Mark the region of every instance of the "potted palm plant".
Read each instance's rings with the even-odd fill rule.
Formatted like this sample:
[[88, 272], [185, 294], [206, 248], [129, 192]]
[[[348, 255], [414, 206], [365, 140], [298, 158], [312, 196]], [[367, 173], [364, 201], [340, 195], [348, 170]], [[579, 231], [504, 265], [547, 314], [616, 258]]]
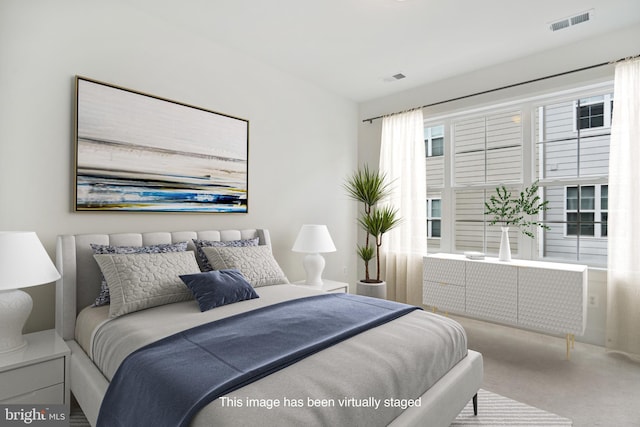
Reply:
[[496, 188], [496, 193], [490, 197], [489, 201], [485, 202], [485, 215], [492, 215], [490, 225], [494, 225], [500, 223], [502, 231], [499, 258], [500, 261], [511, 261], [511, 255], [508, 234], [509, 227], [512, 226], [519, 228], [521, 232], [529, 237], [534, 238], [533, 232], [530, 228], [540, 227], [549, 230], [549, 226], [531, 218], [548, 209], [548, 201], [541, 202], [538, 192], [538, 182], [536, 181], [529, 187], [520, 192], [519, 197], [512, 196], [512, 193], [508, 191], [504, 185]]
[[[380, 278], [380, 251], [383, 235], [398, 225], [401, 222], [396, 209], [387, 205], [380, 207], [377, 205], [390, 194], [391, 188], [385, 174], [371, 169], [365, 164], [346, 180], [345, 187], [349, 197], [363, 204], [363, 209], [358, 218], [358, 223], [365, 232], [366, 236], [364, 245], [357, 245], [357, 253], [364, 263], [365, 271], [365, 278], [359, 281], [357, 285], [357, 294], [386, 298], [386, 283]], [[374, 280], [370, 275], [369, 262], [376, 257], [376, 275]]]

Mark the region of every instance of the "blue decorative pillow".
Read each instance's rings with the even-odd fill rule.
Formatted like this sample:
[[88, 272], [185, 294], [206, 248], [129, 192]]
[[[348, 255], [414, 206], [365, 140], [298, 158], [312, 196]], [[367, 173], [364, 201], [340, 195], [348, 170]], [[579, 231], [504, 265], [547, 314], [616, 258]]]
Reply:
[[201, 312], [203, 312], [217, 307], [259, 297], [253, 288], [238, 270], [229, 269], [227, 270], [217, 270], [205, 272], [197, 274], [181, 275], [180, 278], [192, 292], [198, 302]]
[[259, 242], [259, 238], [257, 236], [256, 238], [239, 240], [223, 241], [215, 241], [207, 240], [193, 239], [196, 249], [196, 253], [199, 264], [203, 272], [214, 270], [202, 248], [207, 247], [239, 247], [258, 246]]
[[[94, 244], [90, 244], [94, 254], [126, 254], [155, 253], [182, 252], [186, 251], [188, 242], [183, 242], [168, 244], [161, 244], [145, 246], [115, 246]], [[105, 305], [110, 303], [110, 293], [104, 276], [102, 275], [100, 295], [96, 298], [94, 305], [96, 307]]]

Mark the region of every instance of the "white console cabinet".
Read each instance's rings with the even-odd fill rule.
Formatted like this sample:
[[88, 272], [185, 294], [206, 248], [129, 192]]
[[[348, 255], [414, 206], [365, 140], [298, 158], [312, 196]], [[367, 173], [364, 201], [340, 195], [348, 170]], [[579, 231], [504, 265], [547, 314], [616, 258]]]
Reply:
[[574, 335], [583, 335], [586, 325], [587, 301], [587, 266], [581, 265], [519, 260], [508, 262], [501, 262], [494, 258], [486, 258], [482, 260], [471, 260], [462, 255], [450, 254], [436, 254], [424, 257], [423, 280], [423, 303], [436, 309], [481, 319], [537, 330], [566, 334], [567, 340], [567, 357], [569, 357], [569, 345], [573, 345]]

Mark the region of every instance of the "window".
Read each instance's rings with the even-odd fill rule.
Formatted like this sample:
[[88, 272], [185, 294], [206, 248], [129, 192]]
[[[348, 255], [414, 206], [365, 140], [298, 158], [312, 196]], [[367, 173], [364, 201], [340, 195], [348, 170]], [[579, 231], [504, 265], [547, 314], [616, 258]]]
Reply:
[[425, 152], [427, 157], [444, 156], [444, 128], [443, 124], [438, 126], [428, 127], [425, 128]]
[[571, 186], [566, 188], [566, 236], [577, 236], [580, 230], [579, 236], [602, 237], [607, 237], [607, 231], [608, 185], [588, 185], [586, 186]]
[[432, 238], [441, 238], [441, 199], [427, 199], [427, 237], [431, 239]]
[[608, 185], [603, 185], [601, 188], [601, 194], [600, 199], [601, 203], [600, 212], [601, 237], [608, 237], [608, 229], [607, 225], [608, 219]]
[[[455, 208], [455, 236], [454, 247], [456, 251], [479, 251], [498, 254], [501, 232], [499, 225], [491, 226], [484, 214], [484, 203], [500, 184], [506, 184], [512, 190], [517, 191], [523, 177], [522, 167], [523, 145], [522, 114], [519, 109], [506, 109], [482, 114], [465, 116], [452, 120], [454, 182], [453, 189]], [[516, 254], [518, 250], [517, 230], [511, 229], [509, 233], [512, 253]]]
[[426, 154], [425, 162], [427, 190], [426, 198], [427, 218], [427, 248], [430, 253], [439, 252], [442, 248], [440, 244], [442, 236], [442, 217], [443, 191], [445, 183], [445, 139], [447, 136], [447, 130], [445, 126], [442, 122], [436, 122], [425, 124], [424, 135]]
[[[611, 114], [611, 95], [606, 91], [602, 94], [552, 100], [536, 107], [535, 123], [536, 159], [536, 176], [543, 188], [545, 200], [549, 201], [549, 209], [544, 216], [544, 220], [550, 228], [542, 233], [539, 239], [539, 257], [584, 262], [594, 265], [606, 265], [607, 259], [608, 173]], [[571, 122], [571, 109], [575, 110], [572, 118], [579, 120]], [[576, 133], [576, 124], [580, 131]]]
[[597, 103], [584, 105], [580, 105], [578, 111], [578, 124], [580, 129], [587, 129], [597, 127], [604, 127], [604, 104], [602, 101]]
[[463, 118], [453, 121], [455, 185], [459, 187], [465, 185], [475, 185], [483, 183], [493, 183], [522, 182], [522, 137], [521, 112], [517, 110], [498, 112], [473, 117]]
[[608, 179], [609, 145], [612, 104], [612, 83], [599, 83], [584, 88], [545, 95], [536, 94], [527, 99], [509, 101], [493, 106], [482, 105], [467, 111], [455, 111], [427, 119], [425, 126], [428, 248], [429, 252], [440, 251], [459, 253], [466, 251], [482, 251], [493, 257], [498, 254], [501, 232], [499, 225], [490, 226], [485, 211], [484, 203], [501, 183], [515, 195], [538, 179], [541, 199], [549, 201], [549, 209], [536, 219], [549, 226], [550, 230], [536, 229], [534, 241], [510, 227], [509, 234], [512, 253], [516, 258], [585, 263], [601, 267], [607, 263]]
[[566, 236], [577, 236], [579, 231], [580, 236], [595, 236], [595, 230], [594, 224], [595, 218], [595, 186], [582, 186], [578, 187], [567, 187], [566, 226]]
[[576, 121], [576, 128], [581, 130], [605, 127], [609, 129], [611, 125], [612, 109], [613, 103], [611, 99], [611, 95], [607, 94], [580, 99], [574, 102], [574, 106]]

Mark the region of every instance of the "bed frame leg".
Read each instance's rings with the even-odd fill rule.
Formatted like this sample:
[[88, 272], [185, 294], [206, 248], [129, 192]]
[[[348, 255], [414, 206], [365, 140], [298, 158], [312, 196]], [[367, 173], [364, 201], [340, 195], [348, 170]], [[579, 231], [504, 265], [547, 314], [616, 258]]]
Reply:
[[473, 397], [472, 402], [473, 400], [473, 408], [474, 416], [477, 416], [478, 414], [478, 406], [477, 408], [478, 401], [478, 397], [477, 392]]

